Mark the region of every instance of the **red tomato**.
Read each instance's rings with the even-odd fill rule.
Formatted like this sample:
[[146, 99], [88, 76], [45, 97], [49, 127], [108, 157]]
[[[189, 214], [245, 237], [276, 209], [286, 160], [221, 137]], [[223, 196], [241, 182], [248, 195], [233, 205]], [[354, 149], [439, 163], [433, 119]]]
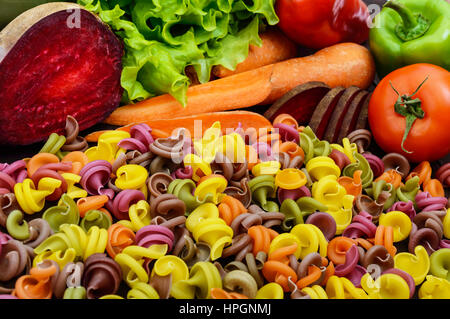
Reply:
[[[450, 152], [450, 72], [441, 67], [430, 64], [421, 63], [411, 65], [395, 70], [382, 79], [374, 91], [369, 104], [369, 123], [376, 143], [386, 152], [394, 152], [402, 154], [412, 162], [431, 161], [442, 158]], [[425, 79], [428, 75], [428, 78], [412, 99], [418, 98], [421, 102], [421, 107], [424, 112], [424, 117], [415, 119], [402, 147], [411, 153], [404, 152], [401, 145], [406, 127], [406, 118], [395, 111], [394, 106], [399, 97], [390, 84], [402, 95], [411, 95]]]

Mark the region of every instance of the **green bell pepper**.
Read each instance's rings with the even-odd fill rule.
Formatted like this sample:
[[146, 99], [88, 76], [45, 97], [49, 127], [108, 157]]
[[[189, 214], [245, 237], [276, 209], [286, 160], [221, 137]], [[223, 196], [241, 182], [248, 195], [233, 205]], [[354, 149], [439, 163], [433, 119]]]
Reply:
[[440, 66], [450, 71], [450, 4], [444, 0], [391, 0], [386, 3], [381, 11], [375, 18], [369, 37], [369, 45], [375, 59], [378, 75], [383, 77], [394, 70], [407, 65], [418, 63], [428, 63]]

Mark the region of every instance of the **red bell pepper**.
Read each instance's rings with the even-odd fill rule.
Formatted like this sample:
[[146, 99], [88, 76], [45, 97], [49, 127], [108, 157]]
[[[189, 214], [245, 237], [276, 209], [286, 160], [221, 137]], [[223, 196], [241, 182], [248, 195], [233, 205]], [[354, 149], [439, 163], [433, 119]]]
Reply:
[[280, 19], [279, 26], [284, 33], [294, 41], [301, 45], [315, 49], [319, 49], [342, 42], [349, 42], [362, 43], [368, 39], [369, 29], [368, 23], [369, 19], [369, 12], [365, 3], [361, 0], [276, 0], [276, 12]]

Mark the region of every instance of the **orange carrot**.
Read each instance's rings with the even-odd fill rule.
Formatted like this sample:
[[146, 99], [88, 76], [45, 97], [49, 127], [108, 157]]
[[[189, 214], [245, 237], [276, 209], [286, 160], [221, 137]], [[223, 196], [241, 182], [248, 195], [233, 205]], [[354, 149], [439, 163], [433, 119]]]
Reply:
[[272, 73], [273, 65], [269, 65], [257, 69], [245, 72], [228, 77], [189, 87], [187, 91], [187, 105], [183, 108], [180, 103], [168, 94], [158, 96], [137, 103], [121, 107], [115, 110], [105, 121], [107, 124], [118, 125], [126, 125], [132, 123], [149, 121], [158, 119], [168, 119], [211, 112], [229, 110], [248, 107], [258, 104], [265, 99], [271, 93], [271, 85], [270, 80]]
[[155, 97], [133, 104], [117, 108], [104, 122], [114, 125], [123, 125], [160, 119], [168, 119], [204, 113], [238, 109], [258, 105], [265, 105], [270, 104], [296, 86], [311, 81], [320, 81], [332, 87], [342, 86], [347, 87], [354, 85], [364, 89], [368, 88], [374, 78], [375, 70], [373, 59], [368, 49], [363, 46], [353, 43], [341, 43], [321, 50], [311, 56], [294, 58], [215, 80], [202, 84], [189, 87], [187, 91], [187, 104], [184, 108], [173, 97], [168, 94]]
[[[154, 131], [158, 131], [163, 132], [169, 136], [173, 134], [178, 128], [184, 127], [189, 131], [192, 137], [198, 138], [202, 136], [206, 129], [212, 126], [215, 121], [220, 121], [223, 134], [231, 133], [226, 131], [228, 131], [236, 129], [238, 124], [241, 123], [241, 127], [245, 134], [251, 135], [255, 129], [257, 134], [259, 129], [271, 129], [272, 127], [271, 123], [263, 116], [257, 113], [246, 111], [230, 111], [228, 112], [215, 112], [168, 119], [156, 119], [142, 122], [146, 124], [152, 129], [152, 136], [155, 138]], [[117, 129], [122, 130], [129, 131], [134, 124], [130, 124]]]
[[375, 73], [375, 67], [373, 59], [368, 49], [360, 45], [353, 43], [341, 43], [323, 49], [310, 56], [296, 58], [287, 60], [274, 64], [273, 74], [270, 80], [272, 87], [272, 93], [261, 104], [266, 105], [272, 103], [293, 88], [301, 84], [312, 81], [318, 81], [323, 82], [331, 87], [336, 87], [341, 86], [348, 87], [352, 85], [356, 86], [362, 89], [368, 88], [373, 80]]
[[275, 29], [271, 29], [259, 35], [262, 41], [262, 46], [258, 47], [250, 44], [248, 55], [245, 60], [237, 65], [234, 71], [228, 69], [222, 66], [217, 66], [213, 68], [213, 74], [220, 78], [229, 76], [274, 63], [296, 57], [297, 55], [297, 47], [295, 43], [288, 38], [281, 32]]

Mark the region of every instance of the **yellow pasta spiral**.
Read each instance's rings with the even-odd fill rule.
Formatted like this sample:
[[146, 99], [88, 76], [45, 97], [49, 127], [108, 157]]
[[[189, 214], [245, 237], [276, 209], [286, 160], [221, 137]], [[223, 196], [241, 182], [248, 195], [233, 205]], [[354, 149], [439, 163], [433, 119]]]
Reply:
[[194, 239], [198, 242], [205, 242], [211, 246], [211, 260], [215, 260], [222, 255], [223, 248], [232, 242], [233, 232], [232, 228], [228, 226], [224, 220], [219, 217], [219, 211], [216, 205], [209, 203], [205, 203], [196, 208], [189, 216], [186, 221], [186, 228], [193, 233]]

